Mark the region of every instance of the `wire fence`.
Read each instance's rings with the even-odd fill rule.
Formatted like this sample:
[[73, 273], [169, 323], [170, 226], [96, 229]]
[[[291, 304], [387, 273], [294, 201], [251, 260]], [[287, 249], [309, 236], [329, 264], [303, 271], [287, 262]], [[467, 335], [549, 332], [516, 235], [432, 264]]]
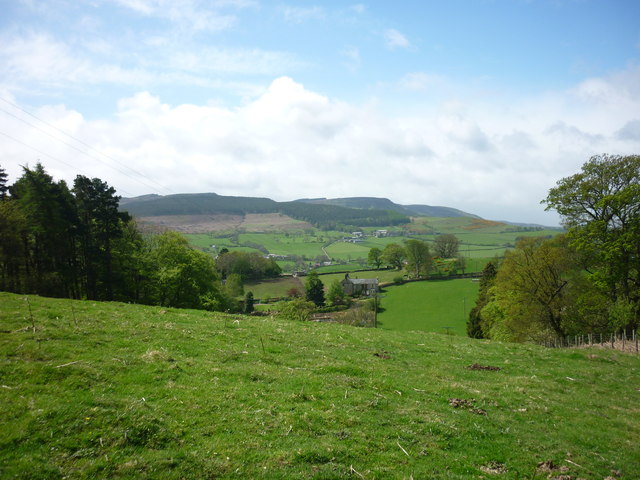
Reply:
[[564, 337], [559, 337], [541, 342], [545, 347], [552, 348], [584, 348], [588, 347], [609, 348], [634, 353], [640, 353], [638, 333], [637, 330], [625, 330], [609, 333], [571, 335]]

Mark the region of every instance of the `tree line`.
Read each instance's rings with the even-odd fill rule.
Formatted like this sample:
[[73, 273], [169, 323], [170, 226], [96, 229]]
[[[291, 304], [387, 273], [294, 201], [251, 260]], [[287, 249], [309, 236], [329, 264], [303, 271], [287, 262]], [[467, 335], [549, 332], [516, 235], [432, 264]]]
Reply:
[[586, 162], [579, 173], [559, 180], [542, 202], [548, 210], [556, 210], [567, 233], [551, 238], [532, 238], [519, 240], [514, 250], [506, 253], [504, 259], [491, 261], [483, 270], [478, 300], [468, 319], [467, 330], [470, 337], [522, 341], [541, 341], [569, 335], [606, 333], [627, 328], [637, 329], [640, 319], [640, 156], [597, 155]]
[[416, 239], [405, 240], [402, 245], [397, 243], [387, 244], [383, 250], [375, 246], [369, 250], [367, 262], [378, 270], [382, 265], [399, 270], [405, 269], [410, 277], [417, 278], [427, 276], [433, 269], [434, 258], [455, 259], [453, 266], [456, 270], [464, 270], [466, 263], [464, 257], [458, 255], [460, 242], [454, 234], [444, 234], [436, 237], [431, 248], [426, 242]]
[[[212, 310], [238, 310], [242, 307], [236, 299], [238, 283], [247, 278], [276, 275], [280, 272], [277, 264], [258, 255], [229, 253], [218, 258], [219, 266], [213, 257], [190, 247], [186, 239], [176, 232], [144, 234], [129, 214], [119, 210], [119, 199], [114, 188], [99, 179], [78, 175], [70, 188], [65, 181], [55, 181], [39, 163], [33, 168], [23, 167], [22, 176], [10, 186], [5, 171], [0, 167], [0, 290], [49, 296], [106, 301], [112, 300], [186, 308], [200, 308]], [[227, 287], [226, 280], [231, 274], [235, 275]]]

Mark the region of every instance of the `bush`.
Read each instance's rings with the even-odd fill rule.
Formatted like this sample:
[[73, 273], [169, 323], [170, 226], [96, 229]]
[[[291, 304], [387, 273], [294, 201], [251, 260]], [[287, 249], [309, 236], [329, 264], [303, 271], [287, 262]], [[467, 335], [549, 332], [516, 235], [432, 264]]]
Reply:
[[393, 280], [394, 284], [398, 285], [402, 285], [404, 282], [404, 277], [402, 276], [397, 276], [393, 278]]
[[302, 321], [308, 320], [311, 315], [314, 311], [316, 307], [314, 303], [301, 298], [298, 298], [293, 300], [281, 302], [278, 304], [280, 317], [291, 320]]

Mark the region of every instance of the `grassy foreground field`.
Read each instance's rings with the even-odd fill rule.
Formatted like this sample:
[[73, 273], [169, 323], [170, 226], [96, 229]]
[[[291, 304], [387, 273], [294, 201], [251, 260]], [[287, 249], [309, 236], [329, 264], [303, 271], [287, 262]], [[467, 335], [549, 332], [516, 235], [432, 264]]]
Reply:
[[[131, 305], [44, 299], [0, 293], [0, 478], [324, 478], [428, 478], [445, 479], [490, 478], [510, 479], [559, 477], [575, 479], [636, 478], [640, 470], [639, 357], [610, 350], [548, 350], [534, 346], [493, 343], [436, 334], [363, 329], [336, 325], [286, 322], [267, 317], [255, 318]], [[501, 370], [468, 369], [475, 364]]]
[[392, 330], [415, 330], [448, 333], [466, 336], [466, 322], [469, 311], [475, 304], [479, 288], [479, 282], [468, 279], [436, 280], [408, 283], [403, 285], [386, 287], [382, 295], [381, 305], [383, 310], [378, 317], [378, 323], [381, 328]]

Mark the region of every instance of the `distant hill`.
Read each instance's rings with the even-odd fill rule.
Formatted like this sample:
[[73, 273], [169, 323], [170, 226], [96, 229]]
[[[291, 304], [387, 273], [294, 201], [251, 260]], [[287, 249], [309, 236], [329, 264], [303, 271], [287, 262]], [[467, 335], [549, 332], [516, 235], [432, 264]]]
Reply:
[[251, 213], [280, 213], [296, 219], [306, 221], [320, 228], [335, 229], [347, 226], [357, 226], [361, 227], [374, 226], [401, 225], [410, 221], [408, 214], [389, 209], [370, 208], [372, 209], [354, 208], [330, 204], [316, 204], [296, 201], [292, 202], [277, 202], [267, 198], [224, 196], [213, 193], [200, 193], [196, 194], [178, 194], [165, 196], [155, 195], [146, 195], [141, 197], [121, 199], [121, 209], [139, 217], [220, 214], [243, 215]]
[[472, 214], [450, 207], [422, 205], [418, 204], [412, 205], [403, 205], [397, 204], [386, 198], [368, 197], [348, 197], [329, 199], [325, 198], [311, 199], [301, 199], [296, 201], [314, 204], [333, 205], [359, 209], [379, 209], [395, 211], [404, 215], [413, 216], [444, 217], [463, 217], [480, 218], [479, 216]]

